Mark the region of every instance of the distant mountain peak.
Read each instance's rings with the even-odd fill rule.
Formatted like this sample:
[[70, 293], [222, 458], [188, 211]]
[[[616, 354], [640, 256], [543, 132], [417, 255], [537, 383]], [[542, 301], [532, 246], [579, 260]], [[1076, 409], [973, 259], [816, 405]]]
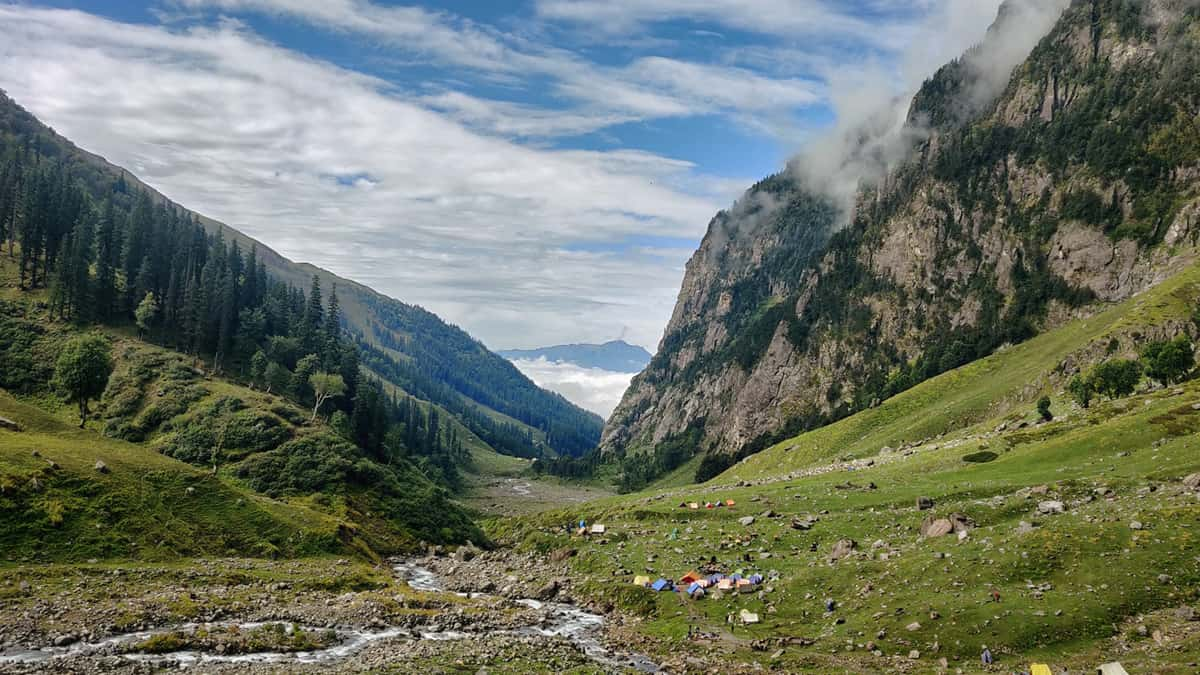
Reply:
[[653, 356], [641, 346], [629, 344], [620, 338], [599, 344], [571, 344], [529, 349], [504, 350], [496, 352], [509, 360], [536, 360], [542, 358], [552, 362], [573, 364], [585, 368], [593, 368], [624, 373], [638, 373], [647, 366]]

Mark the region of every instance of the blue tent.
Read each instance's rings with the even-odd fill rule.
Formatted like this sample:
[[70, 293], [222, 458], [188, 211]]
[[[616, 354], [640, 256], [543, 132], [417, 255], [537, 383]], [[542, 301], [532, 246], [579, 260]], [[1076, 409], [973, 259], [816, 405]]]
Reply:
[[687, 592], [689, 596], [697, 597], [698, 596], [703, 596], [705, 592], [699, 583], [694, 582], [688, 587]]
[[673, 590], [671, 582], [665, 579], [661, 578], [652, 584], [651, 588], [657, 592], [668, 591]]
[[754, 574], [748, 577], [749, 581], [754, 584], [760, 584], [763, 580], [763, 576], [759, 574]]
[[736, 573], [728, 577], [735, 582], [743, 578], [741, 574], [736, 574]]
[[708, 580], [711, 585], [717, 584], [720, 580], [725, 577], [721, 574], [714, 574], [710, 576], [709, 575]]

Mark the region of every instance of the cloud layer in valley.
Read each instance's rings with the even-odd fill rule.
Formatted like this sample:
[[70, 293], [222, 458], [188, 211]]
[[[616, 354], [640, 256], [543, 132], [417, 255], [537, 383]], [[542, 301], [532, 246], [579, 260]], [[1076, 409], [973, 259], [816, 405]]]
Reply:
[[543, 357], [536, 359], [517, 359], [512, 362], [519, 370], [541, 387], [559, 393], [574, 403], [607, 419], [619, 402], [634, 375], [593, 368], [585, 368], [574, 364], [562, 362], [552, 362]]

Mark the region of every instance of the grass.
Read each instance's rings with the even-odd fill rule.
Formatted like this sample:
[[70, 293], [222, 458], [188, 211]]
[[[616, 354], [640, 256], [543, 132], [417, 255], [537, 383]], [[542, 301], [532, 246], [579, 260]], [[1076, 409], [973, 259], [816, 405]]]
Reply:
[[[1200, 379], [1176, 389], [1143, 390], [1130, 399], [1095, 403], [1090, 410], [1076, 409], [1060, 390], [1070, 371], [1061, 364], [1102, 359], [1113, 336], [1121, 343], [1118, 353], [1133, 352], [1141, 334], [1184, 326], [1200, 292], [1200, 269], [1192, 267], [1139, 297], [947, 374], [835, 425], [798, 436], [745, 460], [707, 484], [694, 486], [673, 473], [646, 491], [567, 509], [488, 523], [492, 536], [527, 550], [579, 549], [570, 563], [586, 592], [642, 618], [636, 630], [665, 653], [676, 651], [691, 627], [711, 634], [732, 662], [754, 662], [788, 672], [872, 672], [929, 668], [943, 656], [955, 667], [971, 667], [986, 643], [1005, 671], [1026, 668], [1031, 657], [1078, 671], [1124, 655], [1156, 672], [1186, 672], [1200, 657], [1200, 640], [1173, 616], [1172, 609], [1200, 601], [1200, 497], [1178, 481], [1200, 469]], [[630, 586], [633, 575], [678, 577], [715, 560], [714, 569], [777, 573], [759, 593], [691, 601]], [[962, 513], [975, 524], [965, 539], [920, 537], [924, 519]], [[752, 648], [752, 640], [803, 636], [814, 641], [811, 647], [788, 646], [777, 660]], [[581, 518], [608, 526], [603, 539], [571, 538], [561, 524]], [[1139, 622], [1152, 622], [1174, 638], [1128, 645], [1128, 635]], [[679, 509], [679, 502], [735, 499], [732, 509]], [[852, 556], [832, 563], [828, 555], [840, 539], [853, 539], [858, 546]], [[744, 609], [759, 613], [762, 624], [731, 627], [726, 618]], [[1050, 393], [1055, 421], [1039, 424], [1034, 401]], [[1050, 499], [1065, 502], [1066, 514], [1042, 515], [1037, 504]], [[933, 498], [933, 510], [918, 510], [917, 497]], [[811, 529], [794, 528], [792, 521], [815, 518]], [[827, 597], [838, 604], [833, 613], [824, 611]], [[738, 521], [747, 514], [756, 518], [748, 527]], [[922, 654], [915, 664], [907, 658], [912, 649]]]
[[[5, 562], [58, 561], [121, 558], [161, 560], [182, 556], [235, 554], [248, 556], [299, 555], [347, 551], [352, 548], [338, 536], [342, 522], [305, 507], [261, 497], [229, 480], [162, 455], [145, 446], [105, 438], [90, 430], [80, 430], [54, 415], [0, 392], [0, 414], [18, 422], [23, 432], [0, 431], [0, 546]], [[109, 467], [106, 474], [94, 469], [97, 460]]]

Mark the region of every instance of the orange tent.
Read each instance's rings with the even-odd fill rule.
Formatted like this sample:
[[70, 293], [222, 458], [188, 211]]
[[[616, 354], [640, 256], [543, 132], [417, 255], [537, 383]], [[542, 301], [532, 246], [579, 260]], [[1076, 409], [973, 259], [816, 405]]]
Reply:
[[735, 501], [731, 499], [727, 500], [726, 501], [726, 506], [732, 507], [735, 506]]
[[693, 570], [688, 572], [687, 574], [680, 579], [680, 585], [689, 584], [698, 581], [704, 577], [698, 572]]

